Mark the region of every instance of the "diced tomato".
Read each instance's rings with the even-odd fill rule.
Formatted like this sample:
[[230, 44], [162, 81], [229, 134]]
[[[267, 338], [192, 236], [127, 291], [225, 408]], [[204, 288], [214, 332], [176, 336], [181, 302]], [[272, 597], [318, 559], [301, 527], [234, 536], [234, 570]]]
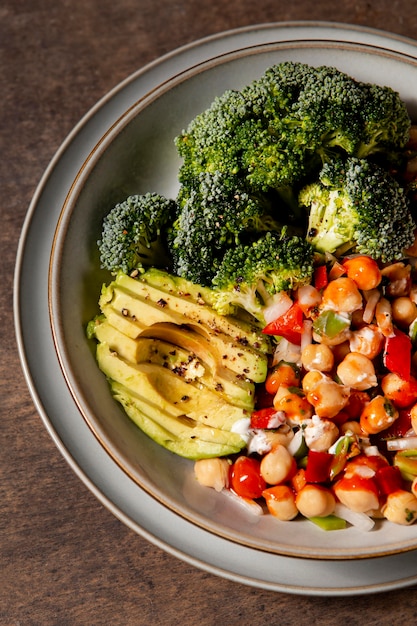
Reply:
[[263, 491], [266, 487], [266, 483], [260, 473], [260, 462], [256, 459], [251, 457], [241, 456], [232, 464], [230, 475], [230, 483], [233, 490], [236, 494], [244, 498], [251, 499], [256, 499], [261, 497]]
[[301, 335], [303, 331], [303, 325], [304, 317], [302, 309], [298, 302], [295, 302], [286, 313], [280, 316], [275, 320], [266, 325], [262, 332], [269, 335], [280, 336], [297, 345], [301, 345]]
[[256, 429], [260, 429], [277, 428], [284, 423], [285, 419], [281, 417], [282, 413], [278, 411], [273, 407], [266, 407], [252, 412], [251, 416], [250, 427]]
[[376, 483], [381, 495], [385, 496], [398, 490], [403, 488], [403, 481], [400, 469], [397, 467], [388, 465], [378, 469], [375, 475], [375, 479]]
[[407, 381], [410, 378], [412, 345], [410, 337], [403, 332], [395, 328], [394, 336], [386, 337], [383, 358], [385, 367], [390, 371], [396, 373]]
[[305, 475], [306, 483], [326, 483], [329, 479], [331, 465], [335, 456], [331, 453], [309, 450]]
[[314, 285], [316, 289], [320, 290], [326, 287], [328, 283], [328, 276], [327, 269], [326, 265], [322, 265], [315, 268], [314, 273], [313, 279]]

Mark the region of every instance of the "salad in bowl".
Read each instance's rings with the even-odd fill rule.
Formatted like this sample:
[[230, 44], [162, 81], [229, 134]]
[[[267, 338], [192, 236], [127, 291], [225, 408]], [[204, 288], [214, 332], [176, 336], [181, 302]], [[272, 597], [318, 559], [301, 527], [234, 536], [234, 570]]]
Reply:
[[361, 82], [334, 67], [282, 61], [242, 89], [228, 90], [197, 116], [174, 140], [181, 160], [178, 196], [170, 198], [155, 192], [127, 196], [105, 215], [98, 245], [102, 269], [111, 275], [100, 290], [99, 309], [87, 326], [88, 337], [94, 341], [98, 365], [108, 380], [112, 394], [139, 428], [164, 448], [194, 462], [195, 480], [202, 485], [222, 493], [256, 515], [270, 514], [282, 522], [304, 518], [328, 531], [351, 525], [370, 531], [378, 518], [409, 526], [417, 520], [417, 331], [416, 220], [417, 132], [398, 93], [389, 87]]

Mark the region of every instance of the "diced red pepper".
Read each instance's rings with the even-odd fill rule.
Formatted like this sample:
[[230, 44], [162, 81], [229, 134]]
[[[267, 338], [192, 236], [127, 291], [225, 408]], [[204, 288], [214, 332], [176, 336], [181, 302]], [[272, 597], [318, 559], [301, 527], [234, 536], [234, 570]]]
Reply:
[[325, 452], [310, 450], [309, 451], [307, 459], [307, 464], [305, 472], [305, 478], [307, 483], [324, 483], [328, 481], [330, 476], [330, 469], [335, 455]]
[[251, 416], [250, 427], [255, 429], [259, 429], [278, 428], [286, 419], [280, 419], [281, 413], [277, 411], [274, 407], [266, 407], [252, 412]]
[[396, 373], [407, 381], [410, 378], [412, 345], [410, 337], [402, 331], [395, 328], [394, 335], [386, 338], [383, 357], [385, 367], [390, 371]]
[[399, 416], [393, 423], [390, 427], [381, 432], [381, 438], [385, 440], [390, 439], [395, 439], [403, 436], [412, 428], [411, 422], [411, 418], [410, 409], [404, 409], [399, 411]]
[[314, 280], [314, 286], [319, 290], [323, 289], [327, 286], [328, 282], [328, 276], [327, 269], [326, 265], [322, 265], [315, 268], [314, 273], [313, 282]]
[[275, 320], [266, 325], [262, 332], [269, 335], [280, 336], [297, 345], [301, 345], [301, 337], [303, 330], [304, 314], [298, 302], [295, 302], [286, 313], [280, 316]]
[[379, 469], [378, 469], [375, 475], [375, 480], [379, 491], [381, 495], [386, 496], [398, 490], [403, 488], [403, 481], [400, 469], [397, 467], [388, 465]]

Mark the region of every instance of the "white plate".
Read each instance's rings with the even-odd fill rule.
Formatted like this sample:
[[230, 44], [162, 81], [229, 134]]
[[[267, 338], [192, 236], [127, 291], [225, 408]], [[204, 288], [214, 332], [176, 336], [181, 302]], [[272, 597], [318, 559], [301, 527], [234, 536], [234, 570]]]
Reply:
[[213, 573], [248, 584], [278, 591], [317, 595], [346, 595], [379, 591], [417, 583], [416, 551], [373, 559], [330, 561], [305, 560], [273, 554], [234, 543], [208, 532], [177, 515], [150, 496], [128, 477], [107, 454], [87, 426], [72, 399], [57, 361], [48, 316], [48, 270], [52, 243], [59, 214], [71, 184], [88, 155], [105, 132], [127, 109], [162, 83], [196, 65], [217, 56], [250, 47], [261, 50], [263, 46], [273, 44], [275, 49], [291, 51], [292, 58], [297, 58], [297, 50], [309, 48], [313, 63], [315, 54], [328, 56], [328, 64], [337, 64], [349, 72], [349, 55], [360, 51], [367, 55], [367, 74], [371, 64], [377, 76], [380, 58], [390, 59], [384, 81], [394, 87], [402, 83], [398, 70], [402, 63], [417, 65], [417, 49], [414, 42], [376, 31], [333, 24], [289, 23], [266, 25], [225, 33], [196, 43], [169, 54], [130, 77], [99, 102], [71, 133], [50, 164], [33, 198], [23, 230], [16, 268], [15, 308], [17, 336], [23, 367], [32, 396], [45, 425], [59, 449], [74, 470], [100, 500], [121, 520], [147, 539], [182, 559]]

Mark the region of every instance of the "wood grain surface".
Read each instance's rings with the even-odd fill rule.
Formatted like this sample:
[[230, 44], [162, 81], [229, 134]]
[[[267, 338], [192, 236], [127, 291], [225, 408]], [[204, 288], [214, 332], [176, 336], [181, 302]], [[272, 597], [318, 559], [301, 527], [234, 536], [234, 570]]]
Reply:
[[247, 587], [201, 571], [162, 551], [131, 531], [102, 506], [73, 473], [55, 447], [36, 412], [22, 375], [15, 343], [12, 304], [13, 274], [19, 234], [32, 194], [55, 151], [79, 119], [110, 89], [144, 64], [177, 47], [210, 34], [251, 24], [292, 20], [328, 20], [369, 26], [417, 38], [417, 12], [411, 0], [324, 0], [283, 2], [279, 0], [146, 0], [3, 0], [0, 6], [0, 258], [3, 287], [0, 291], [0, 544], [0, 625], [5, 626], [182, 625], [189, 626], [277, 624], [282, 626], [296, 624], [402, 625], [415, 623], [417, 612], [417, 589], [407, 589], [351, 599], [288, 595]]

